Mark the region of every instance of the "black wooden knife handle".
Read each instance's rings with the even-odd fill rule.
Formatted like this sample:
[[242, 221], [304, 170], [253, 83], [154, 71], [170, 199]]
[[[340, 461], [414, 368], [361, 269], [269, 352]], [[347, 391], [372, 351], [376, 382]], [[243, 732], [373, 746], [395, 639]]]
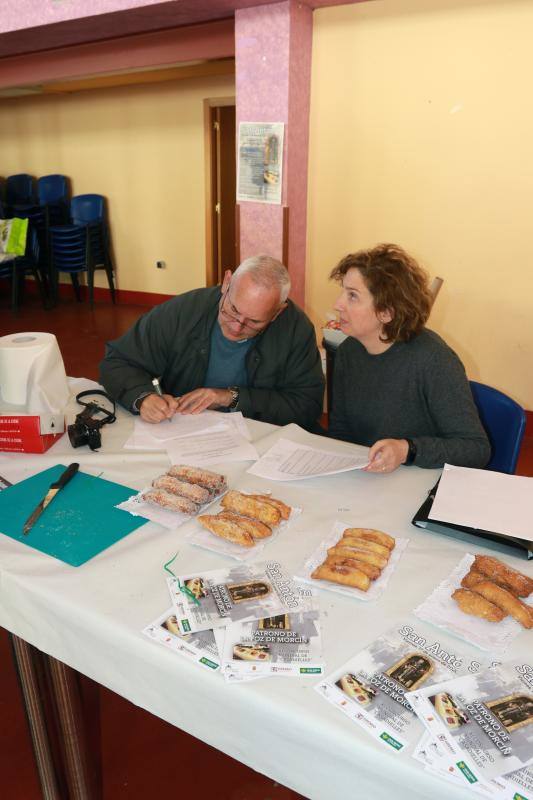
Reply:
[[71, 463], [68, 467], [63, 473], [57, 481], [52, 484], [50, 488], [54, 488], [59, 489], [64, 487], [72, 478], [77, 472], [79, 468], [79, 463]]

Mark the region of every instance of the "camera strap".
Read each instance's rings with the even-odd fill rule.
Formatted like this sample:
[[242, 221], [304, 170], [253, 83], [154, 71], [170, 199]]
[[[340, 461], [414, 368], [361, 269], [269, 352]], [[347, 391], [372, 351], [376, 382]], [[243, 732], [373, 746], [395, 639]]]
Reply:
[[[76, 402], [85, 407], [92, 406], [95, 412], [103, 413], [105, 418], [100, 421], [102, 425], [112, 423], [116, 421], [116, 404], [105, 391], [97, 389], [85, 390], [79, 393], [76, 397]], [[98, 395], [103, 397], [111, 404], [113, 408], [112, 412], [92, 401], [84, 402], [81, 398]]]

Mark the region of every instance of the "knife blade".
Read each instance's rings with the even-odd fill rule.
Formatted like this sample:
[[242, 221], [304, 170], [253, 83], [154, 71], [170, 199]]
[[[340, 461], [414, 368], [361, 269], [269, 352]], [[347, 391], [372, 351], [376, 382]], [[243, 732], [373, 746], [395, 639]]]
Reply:
[[26, 536], [44, 510], [50, 503], [61, 489], [69, 482], [79, 469], [79, 463], [71, 463], [61, 475], [58, 480], [51, 484], [47, 493], [27, 519], [23, 527], [23, 532]]

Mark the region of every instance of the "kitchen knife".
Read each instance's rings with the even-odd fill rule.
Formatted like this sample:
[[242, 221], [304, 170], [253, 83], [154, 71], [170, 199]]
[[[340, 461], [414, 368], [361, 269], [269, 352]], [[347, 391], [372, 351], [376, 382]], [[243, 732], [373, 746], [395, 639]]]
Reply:
[[41, 514], [62, 488], [69, 482], [79, 469], [79, 463], [71, 463], [61, 475], [58, 480], [51, 484], [47, 493], [37, 506], [25, 523], [23, 529], [24, 535], [27, 535], [30, 530]]

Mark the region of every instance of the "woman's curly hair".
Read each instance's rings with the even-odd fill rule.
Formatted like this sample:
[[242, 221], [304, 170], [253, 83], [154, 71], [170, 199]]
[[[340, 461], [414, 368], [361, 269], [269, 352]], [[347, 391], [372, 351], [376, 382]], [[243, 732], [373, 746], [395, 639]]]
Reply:
[[376, 312], [390, 311], [392, 315], [391, 321], [383, 324], [383, 335], [382, 340], [386, 342], [407, 341], [419, 334], [428, 319], [433, 300], [429, 290], [427, 273], [419, 265], [416, 260], [406, 253], [399, 245], [385, 243], [368, 250], [362, 250], [344, 257], [331, 272], [330, 278], [341, 282], [350, 269], [355, 268], [359, 270], [367, 287], [372, 294]]

